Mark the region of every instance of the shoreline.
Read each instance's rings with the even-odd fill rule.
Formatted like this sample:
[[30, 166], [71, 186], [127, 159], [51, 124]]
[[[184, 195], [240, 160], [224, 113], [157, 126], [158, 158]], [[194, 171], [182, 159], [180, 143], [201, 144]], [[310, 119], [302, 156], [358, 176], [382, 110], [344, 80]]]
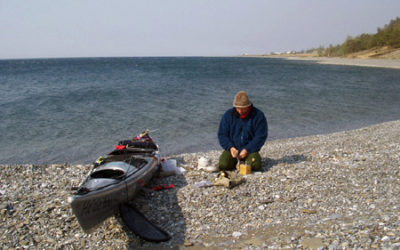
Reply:
[[400, 119], [349, 131], [268, 141], [260, 152], [262, 159], [262, 171], [246, 176], [246, 182], [232, 189], [216, 186], [198, 189], [194, 184], [205, 180], [213, 181], [218, 175], [197, 169], [197, 162], [200, 157], [207, 157], [212, 165], [218, 162], [220, 150], [177, 155], [167, 157], [177, 160], [179, 166], [187, 170], [186, 174], [163, 177], [155, 177], [149, 185], [176, 184], [176, 188], [153, 192], [147, 192], [139, 196], [132, 202], [142, 213], [173, 236], [170, 241], [157, 244], [143, 241], [126, 229], [118, 216], [108, 219], [91, 234], [83, 233], [67, 202], [72, 187], [77, 186], [88, 172], [90, 165], [53, 164], [47, 165], [0, 165], [0, 174], [3, 181], [0, 185], [1, 218], [3, 225], [0, 231], [1, 242], [8, 248], [26, 247], [31, 248], [103, 248], [114, 247], [118, 249], [168, 247], [173, 246], [201, 248], [210, 247], [215, 249], [252, 247], [259, 248], [271, 247], [278, 248], [396, 248], [400, 247], [400, 171]]
[[350, 66], [373, 67], [387, 68], [396, 69], [400, 69], [400, 59], [370, 59], [350, 58], [328, 57], [306, 57], [290, 55], [274, 56], [252, 55], [247, 56], [242, 57], [261, 58], [276, 58], [290, 60], [305, 61], [309, 61], [314, 62], [320, 64], [339, 65]]

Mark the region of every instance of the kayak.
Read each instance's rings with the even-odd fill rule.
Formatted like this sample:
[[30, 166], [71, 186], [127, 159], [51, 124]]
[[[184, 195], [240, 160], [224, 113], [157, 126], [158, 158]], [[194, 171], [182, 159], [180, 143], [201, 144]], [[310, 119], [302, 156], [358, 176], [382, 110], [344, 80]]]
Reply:
[[102, 222], [109, 217], [119, 212], [120, 206], [133, 199], [139, 190], [148, 183], [158, 169], [160, 164], [160, 158], [158, 152], [158, 146], [149, 140], [134, 140], [128, 141], [126, 140], [119, 143], [115, 150], [110, 153], [99, 162], [95, 163], [87, 176], [77, 190], [69, 199], [70, 206], [80, 225], [85, 232], [90, 233]]

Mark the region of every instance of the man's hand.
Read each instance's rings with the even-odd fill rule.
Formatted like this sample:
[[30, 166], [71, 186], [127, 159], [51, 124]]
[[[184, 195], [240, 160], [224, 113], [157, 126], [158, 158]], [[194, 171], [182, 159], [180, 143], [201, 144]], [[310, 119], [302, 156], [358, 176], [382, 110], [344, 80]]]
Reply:
[[231, 147], [230, 150], [231, 155], [233, 158], [237, 158], [239, 152], [235, 147]]
[[246, 158], [248, 155], [248, 150], [246, 149], [244, 149], [240, 152], [239, 157], [241, 159], [246, 159]]

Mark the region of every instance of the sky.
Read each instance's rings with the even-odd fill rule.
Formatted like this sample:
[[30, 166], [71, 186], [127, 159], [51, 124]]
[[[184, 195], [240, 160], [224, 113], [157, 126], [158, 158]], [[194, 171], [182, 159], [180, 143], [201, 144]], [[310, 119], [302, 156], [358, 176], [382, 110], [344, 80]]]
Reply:
[[244, 54], [267, 54], [273, 52], [298, 51], [323, 46], [336, 45], [344, 42], [348, 36], [357, 36], [363, 33], [375, 34], [378, 27], [382, 27], [400, 15], [400, 0], [139, 0], [0, 0], [0, 59], [17, 58], [93, 57], [175, 56], [234, 56]]

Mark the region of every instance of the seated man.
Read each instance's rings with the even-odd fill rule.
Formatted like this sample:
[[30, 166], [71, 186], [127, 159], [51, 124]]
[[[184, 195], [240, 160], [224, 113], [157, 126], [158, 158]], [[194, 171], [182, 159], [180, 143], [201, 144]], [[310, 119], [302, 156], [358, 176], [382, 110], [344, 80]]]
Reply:
[[258, 152], [264, 144], [268, 135], [268, 126], [264, 113], [252, 105], [246, 92], [244, 91], [239, 91], [235, 96], [233, 104], [234, 107], [225, 112], [222, 118], [219, 126], [218, 135], [219, 142], [224, 150], [219, 160], [219, 166], [220, 170], [234, 170], [238, 159], [246, 161], [247, 165], [250, 165], [253, 171], [260, 170], [261, 168], [261, 157]]

